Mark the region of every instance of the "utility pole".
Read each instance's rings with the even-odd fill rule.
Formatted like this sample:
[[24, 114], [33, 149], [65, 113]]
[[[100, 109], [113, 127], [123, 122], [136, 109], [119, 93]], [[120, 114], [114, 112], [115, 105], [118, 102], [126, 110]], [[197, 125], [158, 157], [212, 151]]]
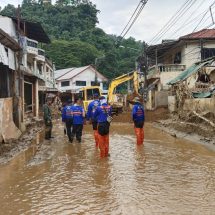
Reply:
[[148, 87], [147, 78], [148, 64], [146, 50], [146, 44], [147, 43], [143, 42], [143, 49], [142, 54], [139, 58], [138, 60], [139, 64], [139, 68], [140, 72], [144, 74], [144, 85], [142, 91], [141, 89], [141, 93], [143, 97], [145, 103], [146, 103], [148, 94], [148, 90], [147, 89]]

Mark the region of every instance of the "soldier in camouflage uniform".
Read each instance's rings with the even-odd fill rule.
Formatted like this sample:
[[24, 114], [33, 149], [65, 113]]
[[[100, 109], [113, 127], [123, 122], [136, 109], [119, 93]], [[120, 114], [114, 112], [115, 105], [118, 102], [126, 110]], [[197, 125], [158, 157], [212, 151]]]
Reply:
[[51, 107], [50, 109], [51, 101], [52, 101], [51, 98], [47, 98], [46, 104], [44, 105], [43, 109], [44, 115], [45, 131], [45, 139], [47, 139], [47, 140], [51, 138], [52, 138], [51, 133], [52, 133], [52, 129], [53, 125], [52, 122]]

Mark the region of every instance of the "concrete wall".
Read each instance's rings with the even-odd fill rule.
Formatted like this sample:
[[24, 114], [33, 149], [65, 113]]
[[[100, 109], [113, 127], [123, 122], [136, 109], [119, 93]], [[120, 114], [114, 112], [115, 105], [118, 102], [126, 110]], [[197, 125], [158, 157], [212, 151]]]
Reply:
[[156, 108], [166, 106], [168, 106], [168, 93], [170, 92], [166, 91], [155, 91], [155, 104]]
[[163, 107], [168, 106], [168, 95], [169, 91], [158, 91], [153, 90], [149, 91], [148, 95], [148, 99], [146, 105], [146, 109], [149, 110], [154, 110], [159, 107]]
[[16, 127], [14, 123], [12, 114], [13, 112], [12, 98], [3, 98], [5, 99], [0, 99], [0, 144], [3, 140], [6, 142], [7, 142], [12, 139], [18, 139], [21, 134], [21, 131]]
[[0, 15], [0, 28], [8, 34], [14, 39], [17, 39], [16, 33], [15, 26], [11, 18], [3, 16]]
[[167, 89], [168, 89], [171, 87], [167, 85], [167, 83], [178, 76], [182, 71], [180, 72], [161, 72], [160, 75], [160, 80], [162, 88]]
[[215, 114], [215, 98], [203, 98], [201, 99], [186, 99], [183, 107], [183, 110], [189, 111], [206, 112], [211, 112]]

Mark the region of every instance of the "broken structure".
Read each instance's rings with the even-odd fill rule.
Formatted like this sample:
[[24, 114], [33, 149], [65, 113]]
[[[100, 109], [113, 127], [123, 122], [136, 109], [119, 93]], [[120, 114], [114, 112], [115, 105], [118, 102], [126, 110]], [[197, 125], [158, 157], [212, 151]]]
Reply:
[[146, 106], [148, 110], [153, 110], [160, 106], [168, 106], [168, 95], [170, 95], [170, 87], [167, 83], [171, 80], [175, 78], [192, 65], [197, 62], [202, 61], [211, 57], [215, 55], [215, 29], [203, 29], [203, 30], [180, 37], [178, 40], [167, 40], [162, 42], [161, 44], [149, 46], [147, 50], [147, 54], [149, 61], [149, 68], [147, 78], [148, 86], [156, 81], [158, 82], [153, 89], [149, 90], [148, 102]]

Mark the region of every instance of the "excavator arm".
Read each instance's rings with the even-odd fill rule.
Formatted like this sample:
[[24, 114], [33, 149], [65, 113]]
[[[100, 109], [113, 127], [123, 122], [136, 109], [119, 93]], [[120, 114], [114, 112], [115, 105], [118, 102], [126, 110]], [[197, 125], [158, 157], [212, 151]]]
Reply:
[[138, 72], [136, 71], [132, 72], [131, 72], [120, 76], [112, 80], [112, 81], [109, 86], [108, 93], [108, 101], [111, 105], [114, 101], [114, 91], [118, 85], [119, 86], [121, 84], [126, 82], [130, 80], [133, 80], [134, 89], [135, 93], [137, 93], [138, 95], [139, 85]]

